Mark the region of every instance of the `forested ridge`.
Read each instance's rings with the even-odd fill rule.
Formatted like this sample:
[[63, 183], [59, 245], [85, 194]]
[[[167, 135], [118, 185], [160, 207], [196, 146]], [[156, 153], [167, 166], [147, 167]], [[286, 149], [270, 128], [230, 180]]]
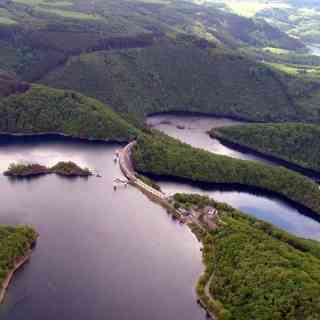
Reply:
[[254, 124], [237, 126], [233, 126], [212, 130], [210, 134], [213, 136], [221, 137], [227, 141], [233, 142], [252, 149], [293, 163], [305, 168], [320, 172], [320, 126], [308, 124], [290, 123], [284, 124]]
[[320, 192], [317, 184], [304, 176], [284, 168], [267, 165], [252, 161], [245, 161], [214, 154], [200, 149], [197, 149], [161, 134], [139, 136], [138, 141], [134, 148], [133, 156], [133, 161], [138, 172], [157, 175], [182, 178], [196, 182], [212, 183], [228, 185], [239, 185], [251, 187], [268, 191], [275, 193], [306, 207], [320, 215]]
[[[220, 48], [200, 48], [186, 40], [178, 37], [174, 40], [163, 40], [152, 46], [140, 49], [116, 50], [87, 53], [69, 59], [68, 63], [54, 70], [42, 78], [41, 82], [50, 86], [76, 90], [89, 96], [94, 97], [110, 105], [116, 110], [120, 112], [137, 114], [143, 116], [157, 112], [172, 111], [184, 111], [199, 112], [221, 116], [226, 116], [254, 121], [270, 122], [301, 121], [315, 122], [320, 120], [316, 103], [311, 106], [306, 105], [320, 86], [317, 82], [305, 81], [274, 69], [269, 66], [256, 62], [239, 53]], [[314, 96], [315, 102], [319, 99]]]
[[[319, 319], [320, 309], [320, 302], [318, 293], [320, 289], [320, 275], [318, 271], [320, 246], [318, 242], [299, 238], [291, 235], [275, 227], [270, 224], [244, 214], [225, 204], [214, 203], [219, 212], [218, 227], [213, 231], [206, 231], [193, 224], [192, 229], [203, 243], [203, 258], [206, 268], [197, 285], [197, 291], [209, 310], [215, 313], [219, 320], [246, 320], [250, 319], [279, 320], [292, 320]], [[189, 204], [196, 205], [207, 202], [208, 198], [201, 196], [178, 194], [175, 198], [181, 199]], [[205, 287], [208, 280], [211, 297], [206, 296]]]
[[112, 110], [98, 101], [75, 92], [54, 89], [38, 85], [34, 85], [29, 90], [24, 93], [13, 95], [0, 99], [0, 132], [5, 133], [36, 134], [37, 133], [60, 133], [76, 137], [84, 138], [110, 140], [117, 141], [127, 141], [137, 136], [138, 130], [129, 124]]
[[[74, 90], [100, 100], [119, 112], [141, 116], [156, 112], [169, 111], [191, 111], [239, 118], [254, 121], [294, 121], [319, 122], [319, 99], [320, 85], [317, 80], [306, 76], [319, 74], [316, 67], [299, 69], [306, 77], [297, 77], [275, 69], [263, 62], [297, 62], [308, 65], [311, 58], [300, 55], [299, 50], [305, 50], [304, 44], [260, 19], [250, 19], [220, 10], [217, 5], [203, 6], [184, 1], [128, 1], [124, 0], [110, 1], [94, 0], [89, 3], [83, 0], [61, 2], [13, 0], [3, 2], [0, 14], [0, 68], [16, 75], [19, 80], [41, 83], [58, 88]], [[265, 47], [274, 47], [290, 50], [288, 54], [280, 56], [273, 52], [265, 54]]]

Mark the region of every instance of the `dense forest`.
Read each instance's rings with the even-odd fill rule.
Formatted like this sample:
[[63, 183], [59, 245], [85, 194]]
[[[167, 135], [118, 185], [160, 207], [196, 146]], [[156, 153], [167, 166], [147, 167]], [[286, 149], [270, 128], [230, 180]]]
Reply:
[[42, 86], [35, 85], [25, 93], [13, 95], [0, 99], [0, 131], [4, 133], [36, 134], [37, 133], [60, 133], [76, 137], [120, 141], [127, 141], [135, 137], [138, 131], [110, 109], [101, 103], [95, 100], [74, 92], [52, 89]]
[[87, 168], [82, 168], [75, 163], [70, 161], [67, 162], [61, 161], [56, 164], [50, 168], [36, 163], [26, 163], [28, 164], [20, 163], [11, 163], [8, 168], [4, 173], [5, 176], [14, 177], [30, 177], [54, 173], [62, 176], [75, 177], [87, 177], [92, 175], [92, 172]]
[[[319, 40], [319, 14], [312, 9], [299, 9], [300, 0], [287, 0], [288, 8], [278, 8], [279, 1], [239, 0], [234, 8], [228, 8], [222, 1], [124, 0], [68, 0], [64, 1], [34, 0], [0, 0], [0, 133], [19, 134], [58, 133], [74, 137], [122, 142], [137, 140], [132, 157], [140, 179], [155, 188], [160, 189], [150, 178], [154, 175], [185, 179], [190, 182], [217, 184], [239, 189], [243, 188], [275, 194], [320, 214], [320, 190], [317, 184], [304, 176], [283, 168], [216, 155], [190, 146], [144, 127], [144, 118], [149, 114], [167, 111], [199, 112], [214, 115], [268, 123], [219, 129], [218, 133], [226, 139], [278, 157], [304, 167], [319, 170], [320, 130], [316, 124], [320, 124], [320, 57], [310, 55], [307, 43]], [[245, 215], [229, 206], [201, 196], [176, 195], [174, 200], [184, 207], [213, 205], [220, 212], [216, 231], [204, 231], [193, 224], [192, 229], [203, 243], [203, 255], [207, 270], [197, 285], [197, 292], [220, 320], [247, 320], [251, 319], [276, 320], [318, 320], [320, 313], [320, 277], [319, 273], [320, 247], [318, 242], [297, 238], [266, 223]], [[26, 254], [37, 235], [33, 229], [22, 226], [14, 227], [0, 226], [0, 282], [2, 282], [18, 258]], [[65, 175], [91, 175], [90, 171], [70, 162], [61, 162], [51, 168], [35, 165], [12, 164], [9, 170], [15, 175], [52, 172]], [[207, 290], [214, 299], [205, 298]], [[284, 124], [269, 124], [269, 122], [291, 123]]]
[[212, 130], [210, 134], [217, 137], [252, 149], [293, 163], [305, 168], [320, 172], [320, 128], [318, 125], [290, 123], [284, 124], [254, 124], [237, 126], [233, 126]]
[[[62, 3], [58, 2], [13, 0], [3, 2], [0, 13], [0, 68], [16, 75], [18, 79], [40, 83], [59, 88], [75, 90], [102, 101], [117, 111], [143, 116], [150, 113], [172, 110], [195, 111], [256, 121], [319, 121], [319, 97], [320, 87], [316, 65], [318, 60], [306, 55], [306, 49], [303, 43], [260, 19], [251, 19], [220, 10], [218, 5], [204, 6], [184, 1], [107, 1], [96, 0], [89, 2], [78, 0]], [[301, 63], [311, 68], [298, 68], [299, 76], [285, 72], [287, 67], [274, 68], [266, 63]], [[286, 53], [281, 55], [264, 49], [275, 47]]]
[[164, 40], [156, 45], [141, 49], [106, 51], [84, 54], [70, 59], [66, 65], [56, 69], [43, 78], [41, 82], [47, 85], [76, 90], [90, 96], [95, 97], [107, 103], [120, 112], [128, 112], [144, 115], [156, 112], [171, 111], [199, 111], [219, 115], [259, 121], [272, 121], [299, 120], [317, 121], [318, 119], [310, 109], [302, 107], [296, 109], [293, 100], [301, 96], [307, 95], [310, 90], [309, 86], [300, 80], [294, 79], [288, 75], [283, 75], [267, 66], [253, 62], [240, 54], [235, 54], [219, 48], [203, 49], [185, 42]]
[[140, 136], [132, 154], [136, 171], [146, 174], [183, 178], [196, 182], [213, 183], [227, 185], [238, 185], [247, 186], [276, 193], [286, 198], [302, 205], [320, 214], [320, 192], [317, 184], [311, 180], [299, 174], [281, 167], [276, 167], [259, 163], [257, 162], [234, 159], [224, 156], [216, 155], [200, 149], [193, 148], [189, 145], [180, 142], [164, 135], [156, 134], [158, 135]]
[[0, 286], [2, 289], [2, 284], [6, 277], [8, 273], [14, 266], [16, 260], [26, 255], [28, 251], [37, 238], [37, 234], [32, 228], [25, 226], [19, 226], [15, 227], [0, 225], [0, 282]]
[[[317, 293], [320, 289], [320, 275], [318, 271], [320, 246], [318, 242], [295, 237], [267, 223], [244, 214], [225, 204], [217, 203], [206, 197], [182, 194], [177, 194], [174, 198], [183, 204], [201, 205], [212, 204], [218, 209], [219, 215], [218, 227], [213, 231], [206, 231], [193, 224], [192, 229], [203, 243], [203, 259], [207, 269], [197, 284], [197, 292], [207, 308], [217, 314], [219, 320], [232, 320], [263, 319], [268, 320], [281, 319], [319, 319], [320, 309], [320, 301]], [[210, 297], [208, 297], [205, 289], [209, 280]]]

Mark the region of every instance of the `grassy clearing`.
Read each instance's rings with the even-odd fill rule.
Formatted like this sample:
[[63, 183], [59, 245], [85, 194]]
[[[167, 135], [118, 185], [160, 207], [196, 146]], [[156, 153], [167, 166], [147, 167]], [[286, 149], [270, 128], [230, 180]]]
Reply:
[[266, 51], [277, 54], [286, 54], [290, 52], [289, 50], [282, 49], [280, 48], [270, 47], [266, 47], [262, 49], [265, 51]]
[[313, 67], [301, 65], [282, 64], [278, 63], [265, 63], [280, 71], [292, 76], [300, 76], [298, 75], [308, 76], [314, 78], [320, 78], [320, 68], [318, 67]]
[[60, 16], [64, 18], [76, 19], [81, 20], [97, 20], [100, 18], [94, 15], [82, 13], [80, 12], [67, 10], [52, 8], [39, 7], [38, 6], [37, 11], [46, 13], [53, 14]]
[[264, 1], [249, 1], [229, 0], [223, 2], [234, 12], [234, 13], [248, 17], [252, 17], [256, 15], [257, 12], [267, 9], [274, 8], [287, 8], [290, 6], [284, 3]]

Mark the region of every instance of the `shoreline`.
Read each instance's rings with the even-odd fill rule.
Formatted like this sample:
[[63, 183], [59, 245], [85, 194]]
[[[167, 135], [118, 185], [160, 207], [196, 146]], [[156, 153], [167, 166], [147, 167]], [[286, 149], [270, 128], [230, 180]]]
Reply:
[[[120, 159], [122, 157], [129, 161], [129, 165], [124, 161], [119, 161], [120, 167], [122, 172], [128, 179], [130, 183], [139, 189], [149, 197], [151, 201], [153, 201], [165, 207], [172, 207], [174, 211], [179, 214], [178, 220], [182, 221], [187, 225], [191, 232], [195, 235], [202, 246], [202, 260], [204, 267], [204, 271], [199, 276], [195, 286], [195, 290], [198, 304], [206, 313], [206, 317], [211, 319], [216, 320], [223, 316], [220, 304], [214, 298], [209, 291], [210, 281], [214, 275], [214, 270], [212, 273], [212, 265], [205, 262], [203, 250], [205, 250], [206, 244], [204, 240], [204, 236], [203, 231], [208, 232], [205, 230], [201, 230], [197, 224], [183, 218], [173, 207], [168, 200], [168, 196], [166, 195], [162, 198], [158, 198], [154, 193], [150, 194], [149, 190], [144, 190], [141, 186], [137, 185], [136, 180], [140, 180], [135, 177], [136, 173], [132, 162], [130, 158], [131, 152], [131, 147], [135, 145], [135, 140], [120, 151]], [[320, 221], [320, 215], [315, 212], [288, 198], [284, 198], [288, 203], [296, 205], [301, 208], [306, 209], [305, 215], [310, 216], [315, 220]], [[267, 193], [282, 199], [281, 195], [262, 189], [254, 188], [254, 191], [259, 191], [263, 193]], [[236, 184], [236, 186], [248, 188], [248, 186]], [[233, 184], [231, 185], [227, 185], [227, 187], [236, 187]], [[129, 177], [133, 177], [134, 181], [130, 181]], [[185, 180], [191, 181], [188, 179], [182, 179]]]
[[[175, 219], [182, 223], [186, 222], [185, 220], [175, 208], [169, 203], [167, 195], [147, 185], [137, 178], [130, 158], [131, 148], [135, 145], [135, 141], [128, 143], [120, 152], [119, 157], [119, 164], [121, 171], [125, 177], [129, 180], [129, 182], [143, 193], [152, 201], [158, 204], [167, 209], [168, 213], [171, 213], [174, 219]], [[216, 315], [211, 311], [205, 300], [207, 300], [214, 303], [215, 301], [212, 297], [205, 292], [205, 297], [199, 293], [197, 289], [199, 282], [201, 282], [206, 273], [207, 265], [203, 262], [205, 269], [199, 277], [196, 283], [196, 288], [197, 302], [206, 313], [206, 316], [214, 320], [217, 319]], [[191, 232], [195, 235], [199, 242], [204, 246], [203, 242], [197, 233], [195, 228], [192, 227], [192, 225], [196, 225], [198, 229], [200, 227], [193, 222], [189, 221], [186, 224]], [[206, 282], [206, 286], [209, 286], [211, 275]]]
[[280, 193], [261, 187], [251, 186], [246, 184], [234, 183], [218, 183], [214, 182], [194, 181], [188, 178], [183, 177], [179, 177], [164, 175], [160, 175], [143, 172], [143, 174], [152, 179], [156, 181], [169, 181], [185, 183], [206, 190], [230, 191], [234, 191], [247, 192], [254, 195], [262, 196], [270, 198], [276, 200], [283, 201], [299, 211], [302, 214], [316, 221], [320, 222], [320, 213], [302, 204], [295, 200], [289, 198]]
[[167, 115], [178, 115], [176, 116], [183, 115], [193, 116], [206, 117], [210, 117], [220, 119], [227, 119], [233, 121], [240, 122], [244, 124], [249, 123], [267, 123], [264, 121], [254, 120], [243, 117], [237, 116], [224, 115], [211, 112], [204, 112], [192, 111], [172, 110], [167, 110], [169, 111], [164, 111], [147, 113], [145, 116], [146, 120], [149, 117]]
[[28, 262], [31, 257], [32, 253], [32, 249], [30, 248], [25, 255], [16, 259], [15, 263], [13, 267], [9, 272], [3, 282], [1, 286], [0, 293], [0, 304], [2, 304], [5, 298], [6, 293], [11, 282], [15, 273], [26, 263]]
[[215, 131], [212, 133], [208, 132], [209, 136], [214, 139], [216, 139], [224, 145], [233, 149], [240, 152], [247, 153], [264, 158], [269, 161], [273, 162], [276, 165], [284, 166], [286, 168], [299, 173], [307, 177], [316, 181], [316, 182], [320, 180], [320, 172], [289, 161], [268, 153], [253, 148], [233, 141], [227, 138], [223, 135]]
[[75, 135], [62, 133], [60, 132], [48, 132], [30, 133], [6, 132], [0, 131], [0, 139], [3, 138], [35, 138], [39, 137], [50, 138], [54, 138], [70, 140], [81, 142], [99, 143], [118, 144], [125, 144], [129, 142], [126, 140], [121, 140], [103, 139], [87, 137], [83, 137]]

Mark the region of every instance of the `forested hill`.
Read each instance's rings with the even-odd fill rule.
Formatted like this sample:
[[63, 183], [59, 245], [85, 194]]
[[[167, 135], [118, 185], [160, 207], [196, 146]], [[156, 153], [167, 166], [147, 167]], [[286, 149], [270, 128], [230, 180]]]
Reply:
[[[214, 6], [208, 7], [182, 1], [158, 1], [96, 0], [92, 1], [76, 0], [52, 2], [45, 0], [28, 1], [24, 0], [10, 0], [1, 2], [0, 19], [0, 68], [17, 76], [19, 80], [41, 83], [56, 88], [74, 90], [99, 100], [122, 113], [143, 116], [149, 113], [176, 110], [201, 112], [256, 121], [320, 121], [319, 102], [320, 85], [317, 81], [300, 79], [248, 58], [245, 52], [254, 48], [261, 51], [265, 46], [296, 50], [303, 49], [303, 44], [261, 20], [244, 18], [221, 10]], [[244, 49], [239, 53], [238, 48]]]
[[27, 1], [23, 0], [10, 0], [0, 3], [0, 68], [16, 73], [22, 80], [33, 81], [38, 80], [55, 67], [65, 63], [68, 57], [81, 53], [116, 48], [133, 48], [149, 46], [156, 42], [158, 38], [174, 37], [182, 35], [199, 38], [202, 46], [225, 46], [229, 48], [236, 48], [240, 46], [251, 46], [256, 47], [275, 46], [293, 50], [301, 49], [302, 43], [273, 27], [262, 20], [255, 20], [242, 17], [211, 7], [205, 7], [183, 1], [138, 1], [116, 0], [107, 1], [101, 0], [90, 1], [80, 0], [51, 2], [46, 0]]
[[[43, 84], [52, 86], [77, 90], [107, 103], [118, 111], [134, 113], [144, 115], [156, 112], [169, 111], [191, 111], [209, 113], [222, 116], [230, 116], [255, 121], [319, 121], [318, 104], [314, 103], [310, 106], [305, 106], [313, 93], [317, 91], [320, 86], [317, 82], [306, 81], [283, 73], [263, 64], [255, 62], [239, 54], [220, 48], [199, 48], [186, 39], [178, 38], [173, 41], [164, 40], [150, 47], [139, 49], [104, 51], [84, 54], [70, 59], [68, 63], [52, 72], [42, 79]], [[302, 98], [307, 99], [300, 104]]]
[[245, 186], [274, 193], [293, 201], [320, 214], [320, 192], [317, 184], [311, 180], [299, 174], [281, 167], [272, 166], [252, 161], [244, 161], [210, 153], [201, 149], [197, 149], [164, 135], [157, 134], [153, 136], [140, 136], [134, 149], [133, 156], [134, 163], [137, 171], [143, 174], [151, 174], [161, 176], [174, 177], [186, 179], [190, 181], [219, 184], [230, 186]]
[[18, 133], [22, 134], [45, 133], [60, 133], [76, 137], [108, 140], [117, 141], [127, 141], [133, 139], [139, 132], [109, 108], [101, 103], [93, 99], [71, 91], [59, 90], [37, 85], [33, 85], [27, 92], [11, 95], [0, 99], [0, 132], [5, 133]]
[[252, 149], [293, 163], [305, 168], [314, 170], [320, 172], [320, 128], [318, 125], [300, 124], [251, 124], [253, 125], [234, 126], [222, 128], [219, 128], [211, 132], [213, 135], [217, 135], [228, 141], [236, 143]]

